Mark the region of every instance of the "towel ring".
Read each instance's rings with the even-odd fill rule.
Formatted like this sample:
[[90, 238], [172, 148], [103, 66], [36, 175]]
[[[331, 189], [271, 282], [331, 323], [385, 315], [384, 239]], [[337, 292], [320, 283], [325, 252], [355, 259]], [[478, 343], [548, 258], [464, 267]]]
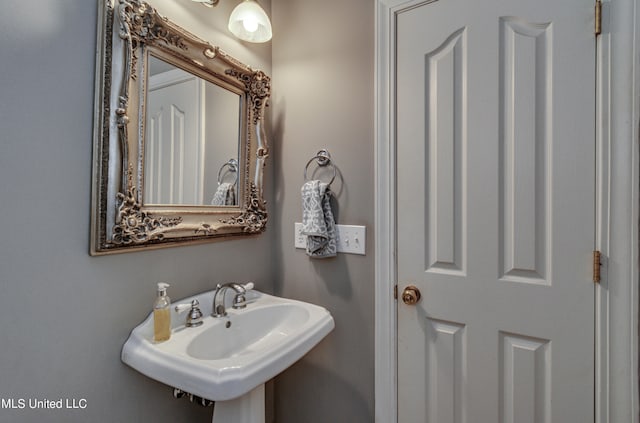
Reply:
[[233, 182], [234, 186], [238, 179], [238, 162], [236, 159], [232, 158], [227, 162], [225, 163], [220, 167], [217, 178], [218, 185], [220, 185], [222, 181], [222, 174], [223, 170], [227, 167], [229, 168], [228, 172], [232, 172], [235, 174], [235, 178]]
[[336, 166], [332, 163], [330, 153], [326, 149], [322, 149], [313, 157], [307, 162], [304, 171], [304, 178], [305, 182], [308, 181], [307, 172], [310, 165], [315, 159], [319, 167], [331, 166], [333, 170], [333, 175], [331, 179], [328, 183], [329, 186], [335, 179], [337, 174], [337, 170]]

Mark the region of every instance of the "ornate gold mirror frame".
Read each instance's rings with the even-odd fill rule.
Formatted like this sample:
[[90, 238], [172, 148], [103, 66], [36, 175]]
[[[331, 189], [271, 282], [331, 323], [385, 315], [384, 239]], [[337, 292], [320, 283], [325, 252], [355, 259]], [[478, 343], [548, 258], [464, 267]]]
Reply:
[[[99, 23], [96, 88], [92, 204], [92, 235], [90, 253], [95, 255], [163, 247], [186, 243], [211, 241], [224, 237], [250, 235], [263, 232], [268, 219], [263, 196], [263, 169], [268, 152], [264, 123], [264, 114], [270, 94], [270, 78], [261, 71], [251, 69], [218, 48], [198, 38], [160, 15], [153, 7], [141, 0], [101, 0]], [[145, 103], [148, 77], [147, 64], [150, 53], [173, 65], [240, 95], [240, 130], [238, 172], [238, 205], [232, 206], [144, 205], [143, 201], [145, 157]]]

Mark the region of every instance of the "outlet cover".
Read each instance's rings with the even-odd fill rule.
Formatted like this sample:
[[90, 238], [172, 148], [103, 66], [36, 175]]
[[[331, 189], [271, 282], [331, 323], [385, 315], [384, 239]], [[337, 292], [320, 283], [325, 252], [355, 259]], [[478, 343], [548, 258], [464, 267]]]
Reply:
[[[336, 225], [337, 239], [337, 251], [340, 253], [346, 253], [364, 255], [366, 254], [365, 248], [366, 242], [366, 226], [350, 225]], [[294, 232], [294, 242], [295, 248], [306, 248], [306, 237], [302, 233], [302, 223], [296, 222]]]

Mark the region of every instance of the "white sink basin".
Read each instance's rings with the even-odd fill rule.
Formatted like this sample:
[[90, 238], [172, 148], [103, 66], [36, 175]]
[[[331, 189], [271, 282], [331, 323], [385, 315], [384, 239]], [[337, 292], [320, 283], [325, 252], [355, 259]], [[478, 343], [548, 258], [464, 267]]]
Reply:
[[[188, 303], [197, 298], [204, 316], [204, 323], [198, 327], [188, 328], [184, 326], [185, 314], [179, 315], [172, 309], [172, 337], [163, 343], [153, 343], [153, 319], [152, 314], [132, 331], [122, 350], [122, 361], [149, 377], [192, 394], [215, 401], [225, 401], [240, 397], [272, 378], [301, 358], [333, 329], [334, 321], [328, 311], [321, 307], [303, 302], [281, 298], [254, 291], [247, 292], [247, 308], [236, 310], [231, 308], [231, 299], [226, 300], [228, 316], [217, 318], [211, 316], [214, 291], [177, 301], [174, 303]], [[232, 290], [228, 290], [226, 295], [233, 296]]]

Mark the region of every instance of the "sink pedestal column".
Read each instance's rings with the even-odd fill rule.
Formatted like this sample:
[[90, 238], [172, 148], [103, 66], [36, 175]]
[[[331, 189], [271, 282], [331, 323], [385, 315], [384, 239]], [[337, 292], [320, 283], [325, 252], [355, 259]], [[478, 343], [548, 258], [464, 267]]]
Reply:
[[212, 423], [265, 423], [265, 385], [261, 384], [248, 393], [240, 397], [233, 400], [215, 402]]

